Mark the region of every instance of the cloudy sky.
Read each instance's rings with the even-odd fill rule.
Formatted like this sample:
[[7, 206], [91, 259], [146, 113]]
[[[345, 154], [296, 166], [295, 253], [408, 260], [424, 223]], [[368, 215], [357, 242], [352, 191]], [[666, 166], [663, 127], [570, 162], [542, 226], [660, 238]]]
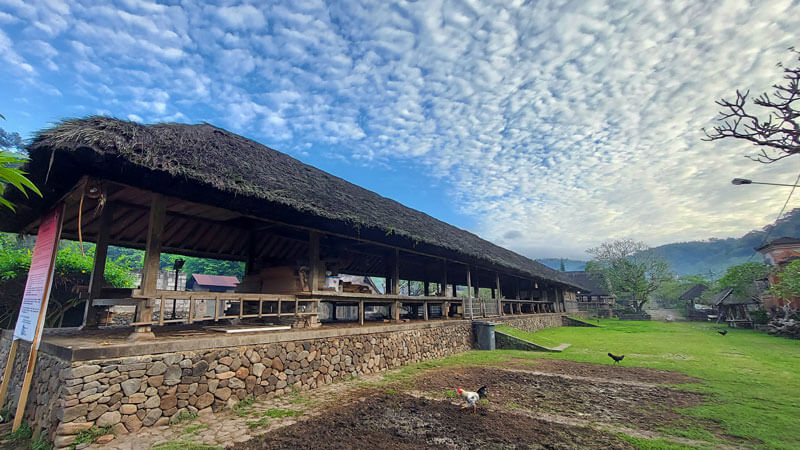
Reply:
[[713, 101], [745, 87], [761, 93], [781, 78], [777, 62], [794, 63], [787, 47], [800, 45], [800, 3], [790, 0], [750, 1], [477, 1], [357, 2], [353, 1], [229, 2], [214, 4], [128, 0], [105, 4], [96, 1], [0, 0], [0, 112], [8, 118], [0, 126], [27, 136], [61, 118], [101, 113], [143, 122], [209, 122], [251, 138], [370, 189], [532, 257], [583, 257], [585, 249], [607, 239], [630, 237], [655, 245], [677, 241], [735, 236], [773, 221], [789, 193], [783, 188], [730, 185], [731, 177], [791, 183], [800, 169], [800, 162], [791, 158], [772, 165], [761, 165], [742, 157], [754, 148], [734, 141], [703, 142], [701, 128], [713, 126], [717, 108]]

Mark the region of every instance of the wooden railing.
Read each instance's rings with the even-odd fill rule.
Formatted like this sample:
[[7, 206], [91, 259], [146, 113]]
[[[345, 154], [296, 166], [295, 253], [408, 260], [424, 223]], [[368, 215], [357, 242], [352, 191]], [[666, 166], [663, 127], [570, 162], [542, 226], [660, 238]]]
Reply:
[[[152, 325], [162, 325], [172, 323], [190, 323], [208, 321], [216, 322], [223, 319], [236, 319], [278, 317], [296, 317], [317, 315], [317, 299], [301, 299], [294, 295], [256, 294], [232, 293], [197, 292], [160, 290], [156, 292], [155, 300], [159, 305], [159, 316], [157, 320], [134, 322], [133, 326]], [[177, 306], [178, 302], [183, 302], [184, 309], [188, 302], [188, 317], [166, 319], [167, 313], [170, 308]], [[201, 306], [206, 306], [208, 301], [213, 302], [213, 314], [208, 314], [208, 308], [204, 314], [197, 314], [199, 301]], [[225, 304], [238, 303], [238, 314], [225, 314]], [[258, 313], [245, 313], [246, 309], [254, 310]], [[284, 311], [289, 304], [291, 311]]]

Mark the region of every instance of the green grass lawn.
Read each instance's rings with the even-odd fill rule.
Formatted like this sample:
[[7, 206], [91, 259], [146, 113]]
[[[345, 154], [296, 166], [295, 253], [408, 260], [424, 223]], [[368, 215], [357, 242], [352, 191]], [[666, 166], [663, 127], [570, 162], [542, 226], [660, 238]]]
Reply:
[[[510, 332], [518, 337], [546, 346], [568, 343], [573, 345], [562, 353], [534, 353], [527, 357], [565, 359], [574, 361], [607, 364], [613, 363], [606, 353], [625, 354], [623, 365], [647, 367], [679, 371], [704, 380], [701, 384], [682, 385], [682, 389], [697, 390], [713, 394], [715, 402], [682, 411], [690, 416], [713, 419], [720, 422], [728, 434], [761, 441], [769, 448], [800, 448], [800, 341], [779, 338], [749, 330], [731, 329], [727, 336], [720, 336], [715, 330], [724, 328], [706, 323], [623, 322], [610, 319], [601, 321], [601, 328], [563, 327], [528, 333], [506, 327], [497, 327], [500, 331]], [[709, 435], [705, 430], [691, 427], [685, 430], [666, 430], [674, 434], [696, 439], [708, 439]], [[479, 359], [501, 358], [507, 351], [498, 351], [491, 355], [485, 355]]]

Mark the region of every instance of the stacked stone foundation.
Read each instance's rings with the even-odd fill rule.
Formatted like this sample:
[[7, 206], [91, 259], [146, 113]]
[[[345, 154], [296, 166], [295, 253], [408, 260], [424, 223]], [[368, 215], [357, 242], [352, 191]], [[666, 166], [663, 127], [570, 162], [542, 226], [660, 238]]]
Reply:
[[[230, 407], [240, 400], [251, 396], [262, 399], [310, 389], [360, 375], [373, 373], [404, 365], [461, 353], [471, 349], [471, 328], [468, 321], [455, 321], [441, 325], [392, 331], [256, 344], [78, 361], [68, 361], [40, 351], [33, 388], [28, 400], [25, 421], [49, 434], [56, 448], [71, 446], [79, 432], [92, 427], [111, 427], [115, 434], [133, 433], [144, 427], [168, 424], [187, 414], [206, 414]], [[7, 355], [11, 340], [4, 338], [0, 356]], [[20, 348], [17, 366], [26, 364], [27, 354]], [[22, 370], [15, 370], [14, 379], [21, 379]], [[16, 399], [20, 393], [11, 391], [8, 398]]]

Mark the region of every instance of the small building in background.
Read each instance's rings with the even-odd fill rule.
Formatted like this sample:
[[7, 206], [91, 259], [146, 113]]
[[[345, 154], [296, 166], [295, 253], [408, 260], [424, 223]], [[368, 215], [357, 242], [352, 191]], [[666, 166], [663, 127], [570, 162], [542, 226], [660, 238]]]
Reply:
[[705, 285], [699, 283], [692, 286], [683, 293], [678, 299], [686, 306], [687, 314], [687, 319], [691, 321], [708, 321], [710, 316], [714, 316], [715, 315], [713, 307], [709, 305], [698, 304], [697, 301], [709, 288]]
[[608, 289], [604, 280], [600, 274], [591, 274], [585, 271], [564, 272], [570, 279], [584, 288], [576, 291], [576, 299], [579, 311], [585, 311], [594, 312], [600, 317], [611, 317], [612, 313], [611, 305], [614, 304], [616, 298]]
[[[764, 256], [764, 260], [766, 264], [774, 267], [768, 278], [769, 285], [773, 285], [778, 282], [777, 275], [780, 272], [791, 262], [800, 258], [800, 239], [789, 237], [782, 237], [773, 240], [766, 244], [755, 249]], [[800, 309], [800, 297], [794, 297], [790, 299], [780, 299], [771, 294], [764, 292], [761, 296], [761, 300], [764, 308], [768, 311], [784, 306], [786, 301], [790, 302], [795, 309]]]
[[209, 275], [203, 274], [193, 274], [187, 285], [187, 290], [192, 291], [221, 292], [233, 292], [239, 283], [239, 279], [233, 276]]
[[714, 305], [718, 311], [717, 323], [725, 322], [732, 328], [742, 327], [753, 328], [753, 320], [750, 313], [760, 307], [760, 300], [750, 295], [737, 295], [734, 288], [729, 287], [724, 289], [717, 294], [714, 299]]

